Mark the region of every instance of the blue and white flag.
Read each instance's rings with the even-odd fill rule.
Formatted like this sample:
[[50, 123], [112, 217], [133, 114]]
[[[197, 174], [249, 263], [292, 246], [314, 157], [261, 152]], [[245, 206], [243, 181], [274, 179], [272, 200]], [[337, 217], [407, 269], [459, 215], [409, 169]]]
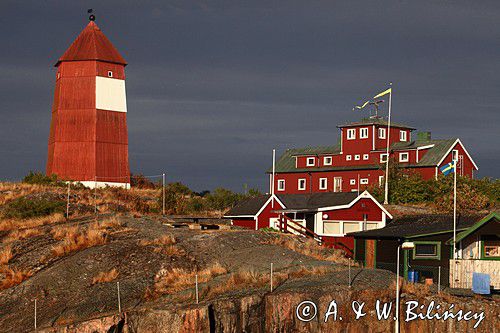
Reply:
[[451, 173], [455, 172], [455, 161], [453, 161], [441, 167], [440, 170], [445, 176]]

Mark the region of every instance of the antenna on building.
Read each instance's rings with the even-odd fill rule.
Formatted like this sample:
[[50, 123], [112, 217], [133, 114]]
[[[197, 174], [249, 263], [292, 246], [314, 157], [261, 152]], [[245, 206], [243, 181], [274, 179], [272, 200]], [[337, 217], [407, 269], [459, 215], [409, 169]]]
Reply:
[[95, 21], [95, 17], [96, 18], [94, 14], [94, 10], [91, 8], [87, 10], [87, 13], [90, 14], [89, 19], [91, 21]]
[[375, 110], [375, 115], [370, 117], [371, 118], [379, 118], [379, 114], [378, 116], [379, 110], [379, 104], [383, 103], [385, 101], [383, 100], [379, 100], [377, 101], [369, 102], [369, 105], [373, 105]]

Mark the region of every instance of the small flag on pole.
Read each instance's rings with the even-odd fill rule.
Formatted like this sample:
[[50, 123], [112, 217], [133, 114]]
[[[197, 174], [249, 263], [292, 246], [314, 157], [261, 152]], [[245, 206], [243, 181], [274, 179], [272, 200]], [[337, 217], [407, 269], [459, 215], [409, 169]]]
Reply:
[[455, 172], [455, 161], [453, 161], [449, 163], [440, 168], [440, 170], [445, 176], [451, 173]]
[[[390, 88], [380, 93], [373, 97], [373, 99], [375, 99], [391, 93], [392, 93], [392, 88]], [[353, 112], [356, 109], [360, 110], [366, 107], [370, 102], [370, 99], [363, 104], [359, 106], [355, 106], [353, 109]]]
[[392, 93], [392, 88], [390, 88], [380, 93], [373, 97], [373, 99], [375, 99], [391, 93]]

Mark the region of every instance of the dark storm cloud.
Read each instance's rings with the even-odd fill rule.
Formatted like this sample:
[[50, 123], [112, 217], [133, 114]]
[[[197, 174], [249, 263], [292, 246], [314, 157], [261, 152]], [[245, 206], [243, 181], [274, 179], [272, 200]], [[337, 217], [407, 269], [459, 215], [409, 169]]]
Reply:
[[263, 189], [267, 189], [267, 178], [263, 172], [270, 165], [272, 148], [283, 149], [296, 146], [334, 144], [338, 135], [337, 124], [358, 119], [362, 115], [351, 111], [353, 105], [384, 88], [389, 80], [394, 82], [394, 119], [434, 133], [434, 138], [460, 136], [480, 167], [480, 175], [498, 177], [499, 149], [497, 129], [500, 109], [499, 78], [500, 5], [496, 2], [444, 1], [290, 1], [126, 1], [74, 2], [62, 1], [2, 2], [3, 35], [0, 68], [0, 130], [2, 162], [0, 166], [0, 178], [17, 179], [32, 169], [44, 170], [55, 72], [51, 67], [86, 24], [86, 8], [95, 6], [98, 24], [127, 60], [127, 88], [131, 171], [154, 175], [166, 171], [171, 180], [180, 180], [199, 190], [223, 186], [239, 190], [244, 183]]

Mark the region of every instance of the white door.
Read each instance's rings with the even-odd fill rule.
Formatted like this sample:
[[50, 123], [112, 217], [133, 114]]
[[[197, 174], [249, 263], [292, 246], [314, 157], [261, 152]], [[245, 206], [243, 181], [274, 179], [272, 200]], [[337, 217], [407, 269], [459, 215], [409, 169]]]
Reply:
[[342, 177], [334, 177], [334, 192], [341, 192], [342, 190]]

